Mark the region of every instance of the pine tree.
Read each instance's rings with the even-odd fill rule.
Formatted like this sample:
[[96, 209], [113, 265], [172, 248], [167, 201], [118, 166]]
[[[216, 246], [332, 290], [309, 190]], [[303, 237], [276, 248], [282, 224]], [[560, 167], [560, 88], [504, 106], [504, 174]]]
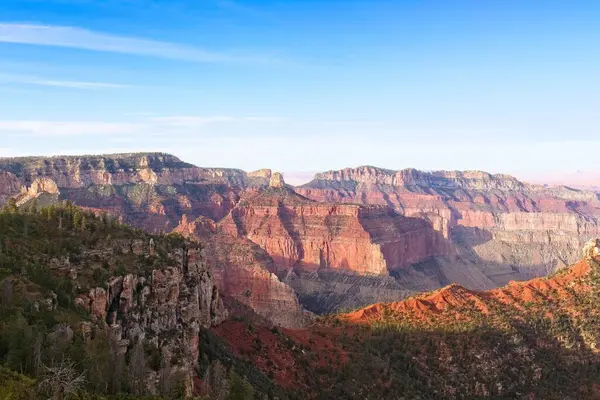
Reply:
[[17, 203], [15, 198], [10, 198], [7, 203], [5, 207], [5, 211], [11, 213], [18, 213], [18, 208]]
[[132, 393], [138, 396], [141, 396], [145, 394], [145, 390], [146, 378], [148, 370], [143, 344], [141, 339], [138, 340], [133, 348], [129, 364], [129, 368], [131, 387]]

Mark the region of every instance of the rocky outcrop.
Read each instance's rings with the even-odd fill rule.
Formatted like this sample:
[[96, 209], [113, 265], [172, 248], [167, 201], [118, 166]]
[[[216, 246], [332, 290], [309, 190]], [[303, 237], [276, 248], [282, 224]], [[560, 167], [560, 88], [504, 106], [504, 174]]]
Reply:
[[219, 225], [225, 232], [249, 239], [267, 252], [274, 260], [275, 273], [281, 274], [291, 270], [303, 270], [330, 269], [362, 274], [383, 275], [444, 252], [443, 242], [430, 223], [422, 219], [401, 216], [387, 207], [366, 207], [354, 205], [315, 203], [285, 188], [272, 188], [249, 201], [239, 204]]
[[5, 171], [0, 171], [0, 205], [4, 204], [8, 199], [17, 195], [20, 193], [23, 186], [21, 182], [13, 173]]
[[[317, 174], [312, 182], [296, 188], [297, 192], [308, 198], [321, 201], [341, 201], [362, 204], [386, 204], [405, 216], [424, 218], [455, 248], [452, 252], [461, 255], [468, 253], [468, 262], [484, 264], [497, 263], [500, 270], [503, 265], [519, 270], [532, 277], [576, 261], [579, 254], [577, 250], [588, 238], [597, 235], [599, 230], [600, 202], [596, 193], [563, 187], [548, 187], [527, 184], [507, 175], [494, 175], [479, 171], [447, 171], [425, 172], [412, 169], [394, 171], [371, 167], [360, 167]], [[464, 257], [453, 263], [463, 264]], [[495, 282], [495, 276], [488, 276]], [[495, 284], [507, 283], [501, 280]]]
[[[75, 302], [87, 311], [98, 321], [105, 321], [109, 326], [111, 339], [125, 353], [129, 344], [136, 343], [139, 339], [158, 348], [166, 364], [170, 365], [169, 374], [180, 377], [184, 375], [188, 395], [192, 394], [193, 387], [194, 367], [197, 363], [199, 347], [198, 335], [201, 327], [209, 328], [222, 322], [228, 316], [209, 270], [198, 262], [199, 258], [196, 249], [188, 249], [174, 257], [179, 260], [178, 266], [161, 268], [152, 270], [149, 277], [130, 274], [110, 279], [106, 287], [99, 287], [91, 289], [88, 294], [80, 295]], [[156, 388], [151, 385], [150, 390], [156, 392]]]
[[600, 239], [596, 238], [592, 239], [590, 239], [584, 246], [582, 250], [584, 260], [593, 260], [594, 258], [599, 256], [600, 252]]
[[53, 180], [46, 178], [36, 178], [32, 183], [27, 192], [28, 195], [33, 197], [37, 196], [42, 193], [46, 193], [50, 194], [55, 195], [59, 194], [59, 190], [56, 184]]
[[272, 173], [271, 169], [260, 169], [262, 170], [253, 171], [248, 173], [247, 176], [250, 178], [261, 178], [270, 179], [272, 175]]
[[200, 243], [203, 248], [204, 259], [207, 266], [212, 271], [215, 284], [222, 294], [250, 307], [255, 312], [275, 324], [289, 328], [302, 326], [304, 322], [304, 314], [294, 291], [274, 274], [273, 260], [267, 253], [254, 243], [247, 239], [231, 235], [221, 230], [217, 230], [214, 224], [207, 223], [206, 219], [201, 217], [192, 222], [185, 216], [181, 224], [176, 228], [177, 232]]
[[[600, 201], [595, 193], [563, 187], [552, 188], [524, 183], [512, 177], [476, 171], [450, 171], [424, 172], [412, 169], [397, 171], [366, 167], [317, 174], [312, 182], [291, 190], [280, 174], [267, 169], [246, 173], [240, 170], [196, 167], [167, 154], [147, 153], [98, 156], [0, 159], [0, 203], [14, 196], [21, 205], [36, 197], [45, 202], [66, 199], [97, 213], [107, 212], [113, 217], [151, 231], [170, 231], [174, 228], [186, 236], [200, 238], [207, 249], [228, 254], [210, 257], [217, 285], [223, 292], [281, 324], [290, 324], [301, 311], [289, 286], [293, 286], [301, 300], [307, 299], [352, 307], [347, 299], [373, 300], [456, 282], [473, 289], [486, 289], [507, 283], [510, 279], [525, 279], [545, 274], [576, 260], [583, 243], [599, 234]], [[289, 320], [278, 316], [285, 307], [293, 308], [295, 316]], [[91, 295], [89, 308], [94, 308], [95, 296], [102, 305], [102, 292]]]
[[269, 184], [269, 187], [274, 188], [284, 188], [285, 186], [285, 182], [283, 177], [280, 173], [276, 172], [271, 176]]
[[246, 190], [252, 191], [267, 186], [271, 177], [269, 169], [249, 174], [236, 169], [200, 168], [186, 163], [171, 155], [162, 153], [134, 153], [96, 156], [71, 156], [44, 158], [29, 157], [0, 159], [0, 205], [10, 197], [17, 197], [20, 206], [44, 192], [87, 208], [98, 209], [123, 217], [124, 221], [151, 231], [170, 231], [175, 227], [184, 213], [193, 217], [204, 216], [217, 220], [223, 218], [235, 205]]

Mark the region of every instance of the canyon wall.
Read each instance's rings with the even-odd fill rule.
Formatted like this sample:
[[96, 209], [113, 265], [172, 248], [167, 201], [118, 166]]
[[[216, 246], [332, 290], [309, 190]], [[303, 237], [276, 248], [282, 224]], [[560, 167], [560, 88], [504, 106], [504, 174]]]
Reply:
[[248, 173], [236, 169], [200, 168], [163, 153], [94, 156], [0, 159], [0, 205], [13, 196], [21, 207], [35, 200], [43, 203], [64, 199], [91, 210], [107, 212], [148, 231], [177, 231], [202, 242], [217, 286], [221, 292], [276, 323], [285, 326], [299, 325], [304, 318], [298, 301], [317, 313], [365, 304], [371, 301], [386, 301], [453, 282], [475, 289], [488, 289], [508, 282], [543, 275], [578, 259], [578, 250], [588, 238], [599, 235], [600, 202], [596, 193], [564, 187], [548, 187], [527, 184], [507, 175], [494, 175], [478, 171], [449, 171], [425, 172], [412, 169], [397, 171], [366, 167], [319, 173], [311, 183], [295, 188], [286, 185], [281, 175], [266, 169]]
[[305, 318], [297, 297], [292, 288], [282, 282], [273, 272], [273, 260], [264, 250], [250, 240], [233, 236], [218, 229], [215, 223], [207, 218], [201, 217], [192, 222], [185, 215], [175, 231], [200, 243], [203, 248], [204, 260], [207, 266], [212, 272], [215, 284], [222, 294], [250, 307], [255, 312], [275, 324], [289, 328], [303, 326]]
[[319, 269], [335, 270], [364, 275], [387, 275], [391, 272], [436, 255], [443, 254], [445, 250], [443, 240], [430, 223], [423, 219], [402, 216], [387, 207], [321, 203], [311, 201], [298, 195], [289, 189], [272, 187], [259, 195], [236, 206], [226, 218], [219, 222], [220, 227], [231, 234], [246, 238], [257, 244], [273, 258], [275, 271], [280, 275], [290, 271], [313, 271]]
[[311, 311], [321, 313], [381, 301], [402, 298], [419, 290], [427, 290], [439, 287], [440, 283], [436, 276], [413, 269], [413, 264], [424, 262], [449, 251], [444, 235], [437, 231], [428, 219], [403, 216], [387, 206], [367, 206], [348, 204], [314, 202], [299, 195], [279, 180], [260, 194], [241, 200], [227, 217], [218, 222], [218, 230], [239, 241], [251, 241], [273, 260], [264, 266], [294, 289], [302, 305]]
[[270, 169], [247, 174], [242, 170], [217, 168], [200, 168], [184, 162], [169, 154], [157, 153], [133, 153], [96, 156], [60, 156], [48, 158], [29, 157], [0, 159], [0, 205], [10, 197], [16, 197], [19, 205], [25, 204], [44, 193], [53, 195], [57, 199], [70, 200], [76, 205], [96, 210], [102, 210], [123, 218], [124, 221], [151, 231], [170, 231], [176, 226], [184, 213], [192, 217], [207, 216], [215, 220], [223, 218], [239, 200], [241, 194], [246, 191], [258, 190], [268, 184], [271, 174]]
[[[295, 189], [300, 195], [319, 201], [339, 201], [361, 204], [386, 204], [406, 216], [417, 216], [429, 220], [437, 231], [445, 238], [453, 249], [453, 265], [463, 265], [467, 262], [485, 265], [497, 264], [499, 270], [503, 269], [503, 265], [511, 267], [515, 273], [514, 278], [532, 277], [575, 262], [578, 256], [577, 249], [589, 238], [597, 235], [599, 231], [600, 202], [596, 193], [567, 187], [549, 187], [525, 184], [508, 175], [494, 175], [479, 171], [448, 171], [426, 172], [410, 169], [396, 171], [370, 167], [360, 167], [317, 174], [314, 180]], [[473, 288], [486, 288], [491, 285], [504, 283], [504, 278], [498, 281], [491, 272], [486, 273], [492, 282]]]
[[293, 290], [272, 273], [270, 257], [251, 241], [216, 233], [215, 222], [225, 217], [239, 201], [255, 196], [272, 181], [276, 182], [281, 176], [266, 169], [248, 173], [236, 169], [202, 168], [186, 163], [171, 155], [159, 153], [136, 153], [96, 156], [69, 156], [65, 157], [0, 159], [0, 204], [6, 202], [9, 197], [15, 197], [19, 206], [26, 206], [35, 200], [41, 205], [60, 200], [70, 200], [76, 205], [98, 212], [106, 212], [126, 222], [149, 231], [170, 231], [174, 229], [186, 236], [203, 242], [207, 267], [214, 273], [215, 284], [223, 294], [251, 307], [254, 311], [276, 324], [289, 327], [303, 325], [304, 315]]

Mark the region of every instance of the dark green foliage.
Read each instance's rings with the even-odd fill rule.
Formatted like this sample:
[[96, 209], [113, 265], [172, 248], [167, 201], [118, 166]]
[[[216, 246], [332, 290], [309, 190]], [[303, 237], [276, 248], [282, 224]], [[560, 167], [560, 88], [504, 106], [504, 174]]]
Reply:
[[243, 400], [252, 399], [254, 396], [254, 391], [251, 385], [247, 381], [242, 378], [234, 371], [231, 371], [229, 379], [229, 400]]
[[161, 353], [157, 346], [152, 344], [148, 343], [144, 345], [144, 350], [148, 361], [148, 365], [153, 371], [158, 371], [161, 365]]
[[0, 366], [0, 399], [13, 400], [27, 400], [34, 399], [36, 395], [35, 390], [35, 381], [23, 375], [14, 372]]
[[[127, 372], [133, 368], [123, 357], [117, 357], [101, 321], [90, 323], [91, 318], [83, 309], [75, 305], [75, 297], [94, 287], [106, 287], [108, 277], [130, 273], [148, 276], [154, 267], [178, 266], [178, 261], [169, 256], [183, 247], [194, 247], [178, 235], [149, 235], [140, 230], [118, 223], [104, 215], [97, 216], [65, 202], [47, 207], [20, 209], [10, 203], [0, 214], [0, 365], [33, 378], [39, 378], [44, 371], [45, 366], [51, 366], [64, 359], [72, 360], [79, 373], [85, 372], [85, 388], [90, 394], [81, 398], [95, 399], [97, 395], [109, 396], [131, 390], [130, 376]], [[141, 375], [146, 365], [155, 370], [161, 365], [161, 351], [154, 345], [142, 350], [136, 361]], [[27, 394], [30, 381], [23, 378], [27, 385], [21, 390], [20, 376], [11, 377], [10, 398], [21, 399], [14, 393], [17, 389]], [[153, 240], [157, 256], [147, 251], [137, 254], [131, 251], [134, 246], [147, 246]], [[91, 327], [90, 337], [84, 342], [81, 327], [84, 321]], [[182, 389], [180, 383], [174, 382], [172, 391], [177, 399]], [[130, 398], [120, 395], [114, 398]], [[137, 384], [136, 392], [142, 391]], [[25, 395], [27, 399], [37, 397]]]
[[209, 330], [202, 329], [200, 333], [200, 342], [199, 367], [198, 376], [205, 376], [212, 362], [217, 360], [223, 363], [226, 368], [235, 372], [237, 376], [234, 380], [236, 380], [236, 385], [239, 383], [238, 378], [244, 381], [238, 387], [238, 393], [242, 392], [247, 389], [246, 382], [250, 385], [254, 391], [283, 399], [290, 399], [303, 398], [302, 394], [284, 390], [273, 382], [270, 378], [261, 372], [253, 365], [249, 362], [238, 357], [231, 352], [224, 341]]

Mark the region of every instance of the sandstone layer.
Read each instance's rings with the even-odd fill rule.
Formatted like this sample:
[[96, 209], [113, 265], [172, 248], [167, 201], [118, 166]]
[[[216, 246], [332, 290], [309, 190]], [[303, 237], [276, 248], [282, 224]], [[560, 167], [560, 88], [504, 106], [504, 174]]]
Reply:
[[289, 328], [303, 326], [305, 318], [304, 313], [292, 288], [282, 282], [273, 272], [273, 261], [269, 255], [256, 244], [247, 239], [236, 237], [217, 229], [214, 223], [203, 216], [191, 222], [185, 215], [176, 231], [181, 234], [200, 243], [203, 248], [204, 260], [208, 268], [212, 271], [215, 284], [222, 294], [250, 307], [255, 312], [275, 324]]
[[[69, 157], [0, 159], [0, 205], [13, 196], [21, 207], [35, 199], [42, 204], [63, 199], [97, 212], [107, 212], [148, 231], [170, 231], [176, 227], [183, 234], [203, 241], [221, 291], [281, 325], [292, 325], [301, 320], [301, 311], [291, 285], [303, 305], [314, 311], [332, 311], [340, 307], [353, 307], [375, 301], [393, 300], [419, 290], [428, 290], [453, 282], [475, 289], [488, 289], [514, 281], [543, 275], [575, 261], [584, 242], [599, 233], [600, 202], [596, 193], [564, 187], [548, 187], [527, 184], [507, 175], [493, 175], [478, 171], [450, 171], [424, 172], [412, 169], [397, 171], [366, 167], [317, 174], [311, 183], [295, 188], [286, 185], [281, 175], [266, 169], [248, 173], [236, 169], [200, 168], [163, 153]], [[294, 310], [290, 319], [285, 316], [286, 307]]]
[[314, 271], [318, 269], [336, 270], [364, 275], [385, 275], [444, 252], [444, 241], [427, 220], [402, 216], [387, 207], [320, 203], [311, 201], [284, 187], [272, 187], [250, 200], [241, 202], [219, 224], [221, 229], [235, 236], [246, 238], [257, 244], [273, 258], [275, 271], [280, 275], [293, 271]]
[[[319, 201], [335, 201], [362, 204], [386, 204], [406, 216], [417, 216], [429, 220], [437, 231], [449, 240], [454, 258], [449, 262], [454, 265], [478, 263], [484, 266], [481, 270], [490, 280], [472, 288], [480, 289], [507, 283], [506, 279], [538, 276], [552, 270], [575, 262], [578, 257], [578, 250], [585, 241], [599, 233], [600, 202], [596, 193], [567, 187], [549, 187], [527, 184], [507, 175], [494, 175], [479, 171], [448, 171], [424, 172], [412, 169], [396, 171], [370, 167], [361, 167], [317, 174], [312, 182], [295, 189], [304, 196]], [[514, 275], [508, 277], [503, 274], [497, 280], [493, 271], [487, 271], [489, 265], [496, 265], [499, 270], [513, 269]], [[449, 260], [439, 260], [443, 264]]]
[[25, 157], [0, 159], [0, 205], [10, 197], [16, 197], [20, 206], [44, 193], [55, 195], [58, 199], [69, 200], [78, 206], [102, 210], [121, 217], [125, 221], [150, 231], [170, 231], [175, 227], [184, 213], [192, 217], [207, 216], [215, 220], [223, 218], [238, 201], [242, 192], [256, 190], [268, 185], [271, 175], [270, 169], [248, 174], [241, 170], [217, 168], [200, 168], [184, 162], [169, 154], [157, 153], [134, 153], [96, 156], [60, 156], [48, 158]]

